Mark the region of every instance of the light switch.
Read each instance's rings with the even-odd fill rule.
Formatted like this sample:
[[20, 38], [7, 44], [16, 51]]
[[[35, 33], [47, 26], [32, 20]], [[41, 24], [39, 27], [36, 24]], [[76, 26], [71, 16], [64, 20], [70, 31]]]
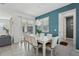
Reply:
[[53, 30], [56, 31], [56, 29]]

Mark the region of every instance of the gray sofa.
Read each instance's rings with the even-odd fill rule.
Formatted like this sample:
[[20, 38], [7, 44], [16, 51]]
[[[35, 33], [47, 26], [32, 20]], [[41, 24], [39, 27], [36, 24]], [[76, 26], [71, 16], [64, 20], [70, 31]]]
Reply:
[[0, 47], [4, 46], [11, 45], [11, 36], [9, 35], [1, 35], [0, 38]]

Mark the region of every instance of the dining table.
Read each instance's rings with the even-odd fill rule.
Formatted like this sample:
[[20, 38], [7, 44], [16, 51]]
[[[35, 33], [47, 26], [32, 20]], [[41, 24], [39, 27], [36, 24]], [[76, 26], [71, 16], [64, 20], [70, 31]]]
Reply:
[[37, 38], [36, 40], [38, 40], [36, 41], [42, 44], [43, 54], [44, 57], [46, 54], [46, 45], [49, 41], [50, 43], [52, 39], [52, 37], [44, 36], [40, 36], [31, 34], [30, 36], [33, 36]]
[[42, 49], [43, 47], [43, 56], [47, 55], [46, 54], [46, 43], [51, 42], [52, 38], [50, 38], [46, 36], [41, 36], [43, 37], [39, 36], [37, 37], [37, 41], [43, 45]]

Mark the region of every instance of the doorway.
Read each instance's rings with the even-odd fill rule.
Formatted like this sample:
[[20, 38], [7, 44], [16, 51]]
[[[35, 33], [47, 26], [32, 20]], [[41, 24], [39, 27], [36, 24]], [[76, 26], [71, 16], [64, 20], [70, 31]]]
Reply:
[[65, 24], [67, 25], [63, 27], [66, 27], [66, 33], [65, 31], [66, 35], [66, 40], [69, 44], [69, 45], [73, 47], [73, 39], [74, 41], [73, 36], [74, 32], [72, 31], [74, 31], [73, 22], [73, 16], [68, 16], [64, 18], [66, 19], [65, 20], [63, 20], [67, 22]]
[[66, 38], [73, 39], [73, 29], [74, 31], [73, 26], [73, 16], [68, 16], [70, 17], [66, 17]]
[[72, 47], [76, 49], [76, 9], [71, 9], [73, 10], [66, 11], [59, 14], [59, 34], [60, 40], [59, 38], [60, 42], [62, 40], [72, 40], [72, 43], [69, 43], [74, 46]]

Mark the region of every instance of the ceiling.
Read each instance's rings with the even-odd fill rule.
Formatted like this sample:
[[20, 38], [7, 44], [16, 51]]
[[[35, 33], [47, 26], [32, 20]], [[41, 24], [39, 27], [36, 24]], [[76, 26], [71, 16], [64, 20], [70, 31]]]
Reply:
[[36, 17], [37, 16], [41, 15], [54, 10], [65, 6], [71, 3], [3, 3], [5, 4], [0, 4], [0, 7], [2, 7], [8, 10], [14, 10], [12, 11], [17, 12], [31, 15]]

